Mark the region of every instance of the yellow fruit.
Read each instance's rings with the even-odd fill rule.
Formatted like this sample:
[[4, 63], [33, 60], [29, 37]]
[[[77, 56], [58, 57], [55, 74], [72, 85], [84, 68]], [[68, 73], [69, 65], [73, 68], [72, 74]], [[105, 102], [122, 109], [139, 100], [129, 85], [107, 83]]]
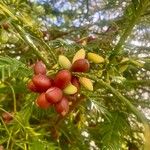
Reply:
[[88, 60], [92, 61], [94, 63], [103, 63], [105, 61], [103, 57], [97, 54], [93, 53], [88, 53], [87, 58], [88, 56]]
[[60, 55], [58, 61], [60, 65], [63, 69], [70, 69], [71, 67], [71, 63], [67, 57], [63, 55]]
[[86, 88], [88, 90], [93, 91], [93, 84], [91, 80], [87, 78], [84, 77], [80, 77], [79, 80], [80, 84]]
[[79, 49], [81, 50], [77, 51], [73, 58], [72, 62], [73, 64], [76, 60], [80, 59], [84, 59], [85, 57], [85, 50], [83, 49]]
[[73, 85], [70, 83], [63, 91], [64, 93], [69, 95], [74, 94], [77, 92], [77, 88]]
[[124, 57], [121, 61], [120, 63], [125, 63], [129, 61], [129, 58], [128, 57]]

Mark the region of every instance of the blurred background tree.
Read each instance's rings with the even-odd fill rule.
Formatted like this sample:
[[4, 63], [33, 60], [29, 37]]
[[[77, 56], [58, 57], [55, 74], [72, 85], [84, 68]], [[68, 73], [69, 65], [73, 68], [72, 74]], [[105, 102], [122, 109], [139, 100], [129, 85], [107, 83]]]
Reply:
[[[66, 150], [141, 150], [150, 150], [149, 122], [150, 118], [150, 58], [150, 0], [50, 0], [1, 0], [0, 3], [0, 97], [0, 149], [13, 150], [55, 150], [59, 149]], [[31, 66], [39, 59], [43, 61], [49, 69], [54, 71], [53, 65], [57, 64], [58, 56], [62, 53], [71, 60], [76, 52], [83, 47], [88, 52], [92, 52], [97, 53], [105, 58], [105, 63], [100, 65], [92, 65], [92, 72], [83, 75], [90, 77], [94, 82], [94, 92], [90, 92], [82, 89], [81, 93], [84, 97], [82, 101], [73, 106], [70, 113], [64, 118], [58, 116], [52, 108], [47, 110], [42, 110], [36, 107], [34, 103], [37, 95], [30, 92], [26, 89], [26, 84], [33, 74]], [[9, 112], [13, 120], [10, 122], [5, 122], [3, 114]]]

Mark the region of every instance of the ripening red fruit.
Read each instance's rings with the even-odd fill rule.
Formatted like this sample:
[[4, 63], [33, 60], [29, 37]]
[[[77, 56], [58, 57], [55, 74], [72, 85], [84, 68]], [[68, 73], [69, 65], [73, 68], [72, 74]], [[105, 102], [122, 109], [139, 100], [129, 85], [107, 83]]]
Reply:
[[45, 64], [41, 61], [37, 61], [34, 66], [34, 73], [37, 74], [41, 74], [45, 75], [46, 73], [46, 68]]
[[40, 75], [35, 75], [32, 79], [33, 82], [39, 92], [44, 92], [51, 87], [51, 82], [49, 78], [45, 75], [39, 74]]
[[34, 91], [32, 92], [37, 92], [37, 89], [35, 85], [32, 80], [29, 82], [28, 82], [27, 86], [29, 90]]
[[77, 77], [73, 76], [71, 80], [71, 82], [79, 91], [80, 85], [79, 81]]
[[68, 87], [66, 86], [70, 83], [71, 79], [71, 75], [70, 71], [66, 70], [62, 70], [58, 72], [55, 77], [54, 82], [55, 86], [61, 88], [59, 89], [64, 89], [66, 87]]
[[5, 30], [8, 30], [9, 28], [9, 24], [7, 23], [3, 23], [2, 26]]
[[55, 103], [59, 102], [62, 98], [63, 95], [62, 90], [57, 87], [52, 87], [47, 90], [45, 96], [46, 94], [46, 97], [47, 101], [54, 104]]
[[51, 86], [55, 86], [54, 81], [54, 79], [53, 78], [49, 78], [51, 83]]
[[8, 112], [4, 112], [3, 114], [2, 112], [2, 117], [5, 123], [9, 123], [13, 118], [12, 114], [13, 116], [13, 114]]
[[45, 93], [40, 94], [37, 98], [36, 101], [37, 106], [43, 109], [48, 109], [51, 105], [47, 100], [45, 96]]
[[69, 109], [69, 103], [67, 98], [63, 97], [59, 103], [56, 103], [55, 108], [56, 111], [63, 116], [64, 116], [68, 113]]
[[72, 65], [72, 66], [71, 70], [75, 72], [87, 72], [89, 70], [90, 66], [90, 65], [87, 59], [79, 59], [75, 61]]

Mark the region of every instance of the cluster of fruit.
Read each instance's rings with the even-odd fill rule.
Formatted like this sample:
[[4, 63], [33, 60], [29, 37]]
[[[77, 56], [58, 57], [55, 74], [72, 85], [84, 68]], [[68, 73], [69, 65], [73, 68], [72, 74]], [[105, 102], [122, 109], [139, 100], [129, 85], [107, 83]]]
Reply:
[[67, 114], [69, 110], [69, 106], [68, 97], [66, 96], [70, 95], [74, 96], [75, 94], [79, 92], [80, 86], [80, 84], [86, 88], [87, 89], [92, 91], [93, 89], [93, 85], [91, 80], [87, 78], [83, 77], [79, 77], [79, 78], [72, 75], [72, 72], [88, 72], [90, 68], [89, 60], [95, 63], [101, 63], [105, 60], [102, 57], [96, 54], [92, 53], [88, 53], [88, 59], [85, 59], [85, 50], [81, 49], [75, 55], [73, 59], [72, 64], [66, 56], [62, 55], [59, 56], [58, 62], [59, 64], [62, 68], [62, 70], [58, 71], [56, 75], [53, 77], [48, 77], [46, 74], [46, 68], [45, 64], [41, 61], [36, 62], [34, 66], [34, 75], [32, 79], [28, 84], [28, 88], [32, 91], [35, 92], [40, 93], [36, 100], [36, 104], [41, 108], [46, 109], [53, 105], [55, 108], [56, 112], [57, 112], [63, 116]]

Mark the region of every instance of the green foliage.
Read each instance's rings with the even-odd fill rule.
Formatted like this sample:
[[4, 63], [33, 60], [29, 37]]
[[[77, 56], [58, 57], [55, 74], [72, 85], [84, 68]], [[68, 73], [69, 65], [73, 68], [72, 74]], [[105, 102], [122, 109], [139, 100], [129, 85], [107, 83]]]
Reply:
[[129, 135], [129, 128], [130, 128], [129, 124], [127, 124], [126, 116], [122, 113], [115, 112], [111, 113], [111, 117], [110, 120], [106, 121], [103, 123], [102, 124], [101, 128], [100, 133], [102, 136], [102, 149], [108, 149], [117, 150], [122, 148], [122, 143], [126, 142], [125, 141], [124, 138], [128, 133]]
[[[41, 0], [36, 2], [16, 0], [2, 0], [0, 3], [0, 136], [0, 146], [3, 145], [5, 149], [12, 150], [60, 150], [85, 150], [89, 149], [116, 150], [124, 150], [131, 149], [132, 147], [146, 150], [150, 149], [149, 141], [150, 137], [149, 133], [149, 112], [150, 105], [149, 98], [149, 89], [150, 83], [149, 72], [150, 68], [149, 47], [149, 23], [150, 18], [149, 13], [150, 0], [140, 0], [124, 1], [110, 0], [102, 1], [98, 0], [94, 1], [60, 0], [56, 1], [50, 0]], [[97, 53], [105, 59], [104, 63], [98, 64], [90, 62], [91, 68], [89, 73], [72, 73], [76, 76], [85, 76], [92, 80], [94, 87], [94, 91], [88, 91], [82, 87], [76, 101], [72, 100], [72, 104], [68, 115], [64, 117], [57, 115], [52, 107], [47, 110], [43, 110], [36, 106], [35, 102], [37, 95], [28, 91], [26, 84], [33, 75], [32, 66], [38, 59], [43, 61], [46, 65], [48, 70], [47, 76], [55, 74], [62, 67], [58, 65], [58, 55], [65, 55], [71, 61], [75, 53], [81, 48], [85, 49], [86, 53], [91, 52]], [[10, 111], [13, 118], [9, 123], [5, 122], [2, 114]]]
[[45, 141], [40, 141], [37, 139], [35, 140], [31, 143], [31, 148], [30, 146], [29, 150], [38, 150], [36, 149], [45, 150], [55, 150], [53, 149], [58, 150], [60, 149], [52, 143]]
[[23, 63], [15, 58], [7, 57], [9, 56], [3, 57], [5, 56], [0, 56], [0, 63], [1, 79], [4, 80], [7, 78], [12, 77], [18, 78], [21, 77], [26, 77], [31, 76], [32, 72], [31, 69], [27, 68], [27, 66]]

